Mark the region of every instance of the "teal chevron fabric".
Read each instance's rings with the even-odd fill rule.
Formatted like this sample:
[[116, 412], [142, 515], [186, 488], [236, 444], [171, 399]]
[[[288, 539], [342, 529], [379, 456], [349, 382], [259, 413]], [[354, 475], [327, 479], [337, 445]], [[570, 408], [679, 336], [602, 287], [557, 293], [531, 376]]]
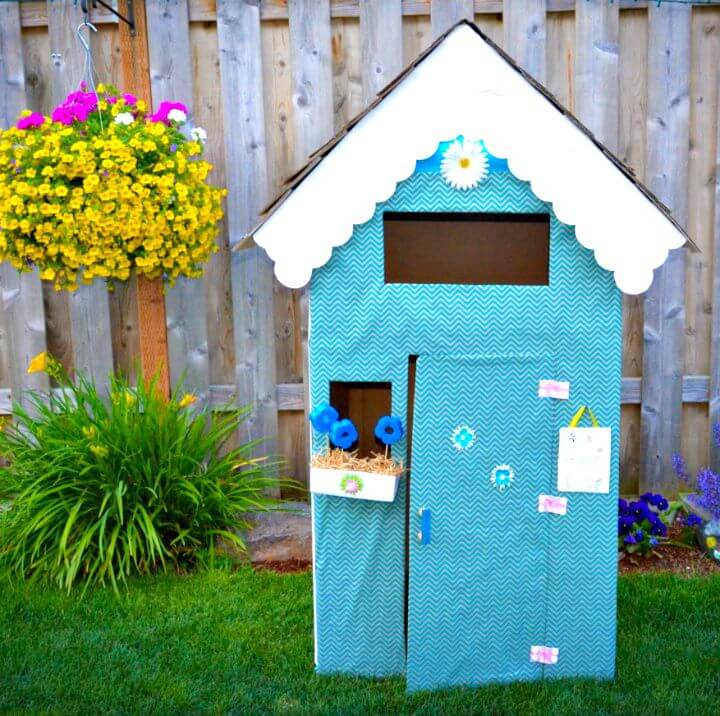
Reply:
[[[466, 356], [422, 355], [417, 365], [412, 481], [411, 524], [420, 525], [419, 508], [431, 510], [431, 540], [429, 546], [410, 540], [409, 620], [408, 625], [408, 689], [542, 678], [542, 665], [529, 661], [529, 646], [545, 644], [547, 601], [547, 559], [555, 516], [537, 512], [538, 495], [553, 491], [553, 445], [556, 402], [524, 397], [537, 395], [538, 380], [553, 373], [553, 357], [524, 355]], [[490, 478], [494, 469], [507, 465], [512, 469], [512, 482], [493, 484]], [[454, 427], [474, 431], [472, 442], [452, 440]]]
[[[558, 664], [531, 668], [525, 674], [506, 674], [506, 679], [533, 678], [541, 667], [544, 678], [571, 676], [611, 677], [614, 672], [615, 647], [616, 525], [617, 470], [620, 420], [621, 296], [609, 274], [597, 266], [591, 253], [577, 243], [572, 228], [557, 222], [549, 205], [535, 198], [528, 184], [505, 172], [493, 172], [473, 190], [454, 191], [435, 173], [418, 172], [399, 184], [392, 198], [377, 206], [373, 218], [355, 229], [350, 241], [335, 250], [329, 263], [314, 272], [310, 290], [310, 364], [312, 403], [329, 399], [329, 381], [391, 381], [393, 414], [407, 415], [408, 356], [420, 355], [416, 404], [433, 397], [419, 393], [442, 389], [421, 371], [434, 356], [551, 355], [554, 373], [545, 377], [571, 381], [571, 400], [553, 403], [549, 426], [554, 437], [549, 460], [555, 465], [557, 430], [567, 424], [578, 404], [589, 403], [602, 424], [613, 427], [613, 468], [610, 495], [570, 494], [567, 516], [528, 525], [501, 501], [488, 502], [488, 541], [500, 545], [514, 529], [528, 548], [544, 555], [545, 644], [560, 648]], [[316, 664], [320, 673], [342, 672], [379, 677], [406, 672], [405, 615], [406, 483], [403, 479], [395, 502], [384, 504], [317, 495], [313, 497], [316, 619]], [[387, 211], [431, 211], [546, 212], [551, 213], [550, 286], [384, 285], [382, 212]], [[516, 556], [506, 552], [486, 557], [467, 550], [462, 561], [493, 559], [477, 569], [524, 569]], [[509, 619], [522, 620], [537, 607], [524, 598], [497, 612], [506, 628]], [[517, 409], [529, 415], [539, 408], [536, 393], [516, 396]], [[411, 688], [432, 688], [418, 666], [412, 663]], [[449, 406], [436, 414], [442, 431], [453, 430]], [[434, 479], [445, 480], [458, 478], [449, 463]], [[441, 657], [451, 662], [456, 645], [444, 644]], [[411, 521], [420, 498], [410, 489]], [[393, 445], [393, 455], [404, 457], [406, 441]], [[408, 634], [411, 651], [420, 622]], [[324, 440], [314, 437], [314, 450], [325, 448]], [[499, 641], [487, 645], [496, 654]], [[510, 429], [501, 422], [491, 430]], [[508, 490], [522, 491], [515, 482]], [[468, 630], [487, 626], [467, 624]]]

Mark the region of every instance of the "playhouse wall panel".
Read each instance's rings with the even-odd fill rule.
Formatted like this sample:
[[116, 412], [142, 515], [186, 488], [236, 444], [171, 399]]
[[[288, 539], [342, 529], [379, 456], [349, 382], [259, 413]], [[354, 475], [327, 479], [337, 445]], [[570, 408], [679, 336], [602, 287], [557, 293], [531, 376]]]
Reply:
[[[610, 275], [598, 267], [590, 253], [576, 242], [572, 228], [551, 217], [550, 286], [385, 285], [383, 279], [382, 211], [443, 211], [548, 212], [552, 209], [533, 195], [528, 186], [505, 171], [495, 171], [475, 189], [461, 192], [450, 189], [434, 171], [419, 171], [399, 185], [393, 197], [378, 206], [372, 220], [355, 228], [352, 240], [335, 251], [329, 263], [314, 274], [311, 290], [310, 354], [312, 403], [328, 399], [330, 380], [391, 381], [393, 413], [406, 416], [408, 356], [427, 354], [552, 353], [557, 370], [551, 378], [571, 381], [571, 399], [557, 404], [557, 429], [567, 424], [579, 403], [591, 404], [602, 424], [613, 428], [612, 484], [608, 495], [570, 494], [567, 516], [546, 515], [553, 521], [546, 536], [527, 534], [528, 551], [539, 539], [547, 541], [547, 640], [560, 649], [558, 664], [544, 667], [545, 674], [610, 675], [614, 661], [616, 558], [614, 514], [618, 487], [621, 297]], [[395, 674], [404, 667], [405, 595], [405, 479], [392, 505], [362, 505], [358, 502], [330, 497], [314, 498], [318, 670]], [[358, 584], [375, 597], [370, 604], [358, 599]], [[404, 440], [394, 447], [394, 456], [403, 457], [406, 447]], [[382, 646], [374, 634], [381, 623], [384, 637]], [[373, 649], [372, 666], [365, 662], [363, 653]], [[323, 448], [323, 440], [315, 438], [315, 449]]]

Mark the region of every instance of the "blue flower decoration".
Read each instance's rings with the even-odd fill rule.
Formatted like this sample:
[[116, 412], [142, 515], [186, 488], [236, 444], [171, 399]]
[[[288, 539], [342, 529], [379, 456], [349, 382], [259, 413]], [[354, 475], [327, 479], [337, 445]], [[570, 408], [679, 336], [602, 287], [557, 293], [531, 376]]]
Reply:
[[323, 402], [316, 406], [311, 412], [309, 416], [310, 421], [314, 429], [322, 434], [330, 432], [331, 428], [339, 420], [339, 414], [337, 410], [326, 402]]
[[375, 427], [374, 434], [383, 444], [388, 445], [394, 444], [404, 436], [404, 430], [400, 419], [393, 416], [384, 416], [379, 419]]
[[475, 440], [475, 431], [467, 425], [459, 425], [453, 432], [451, 438], [454, 446], [459, 450], [464, 450], [471, 447]]
[[334, 422], [330, 430], [330, 440], [332, 444], [344, 450], [348, 449], [358, 440], [358, 433], [356, 428], [350, 419], [344, 419]]

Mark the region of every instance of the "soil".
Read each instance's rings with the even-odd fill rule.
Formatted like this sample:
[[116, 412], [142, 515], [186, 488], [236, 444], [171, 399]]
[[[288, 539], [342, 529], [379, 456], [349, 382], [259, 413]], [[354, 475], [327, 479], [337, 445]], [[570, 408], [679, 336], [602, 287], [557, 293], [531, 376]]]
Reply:
[[[666, 544], [656, 548], [653, 553], [646, 557], [635, 555], [625, 555], [619, 561], [619, 574], [625, 574], [649, 572], [669, 572], [690, 577], [699, 575], [720, 574], [720, 562], [712, 559], [700, 551], [699, 547], [695, 544], [685, 547]], [[679, 541], [682, 529], [674, 526], [669, 530], [669, 539]]]
[[294, 559], [283, 561], [273, 561], [257, 562], [253, 563], [253, 568], [259, 571], [270, 571], [278, 573], [297, 573], [311, 570], [311, 562]]

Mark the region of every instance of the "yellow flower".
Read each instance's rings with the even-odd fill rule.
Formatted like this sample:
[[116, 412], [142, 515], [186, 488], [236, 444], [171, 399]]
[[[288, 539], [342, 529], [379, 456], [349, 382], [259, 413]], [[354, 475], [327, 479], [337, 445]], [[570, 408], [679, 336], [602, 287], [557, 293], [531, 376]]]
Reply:
[[198, 401], [198, 396], [190, 393], [186, 393], [179, 402], [178, 404], [180, 408], [184, 408], [194, 404]]
[[86, 438], [91, 439], [95, 437], [97, 433], [97, 431], [94, 425], [91, 425], [82, 427], [82, 433]]
[[103, 458], [107, 456], [109, 452], [107, 448], [101, 445], [91, 445], [89, 449], [96, 457]]
[[709, 549], [713, 549], [717, 546], [718, 542], [717, 538], [711, 535], [706, 538], [706, 544]]
[[39, 372], [45, 372], [48, 367], [48, 355], [47, 351], [43, 351], [32, 358], [28, 366], [27, 371], [28, 374]]

